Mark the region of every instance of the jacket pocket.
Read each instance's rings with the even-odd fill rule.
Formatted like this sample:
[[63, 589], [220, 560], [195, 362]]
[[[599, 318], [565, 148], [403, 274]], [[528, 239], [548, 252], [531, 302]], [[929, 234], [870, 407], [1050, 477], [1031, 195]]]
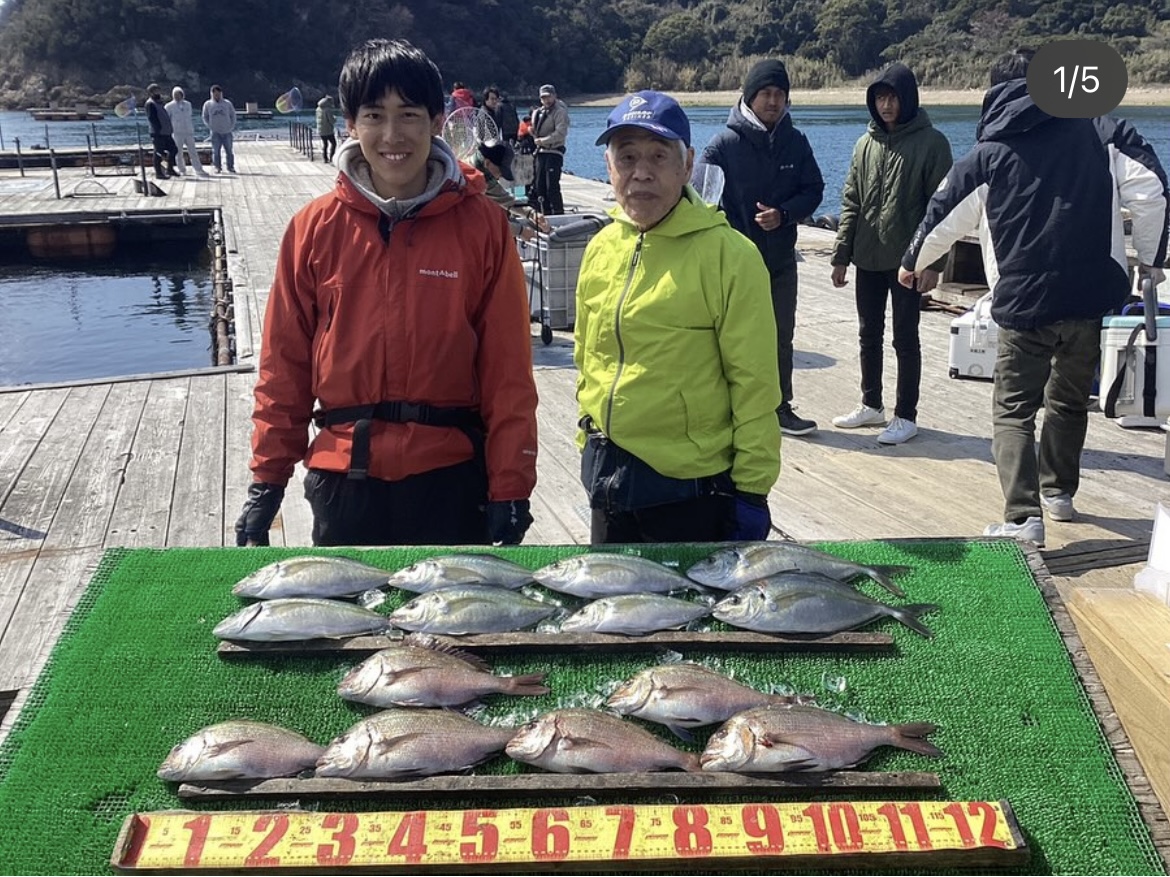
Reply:
[[713, 400], [708, 396], [701, 397], [692, 391], [680, 388], [679, 395], [685, 418], [685, 431], [688, 439], [699, 449], [710, 454], [713, 445], [718, 441], [719, 433], [729, 426], [712, 405]]

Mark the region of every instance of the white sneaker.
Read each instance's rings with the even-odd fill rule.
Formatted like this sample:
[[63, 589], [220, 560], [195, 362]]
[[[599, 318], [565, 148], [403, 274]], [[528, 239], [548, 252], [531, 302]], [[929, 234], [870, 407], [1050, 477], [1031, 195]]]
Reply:
[[854, 410], [847, 414], [833, 418], [832, 424], [838, 428], [847, 429], [858, 428], [864, 426], [878, 425], [885, 426], [887, 419], [883, 408], [873, 408], [864, 404], [860, 404]]
[[882, 444], [891, 445], [901, 444], [916, 436], [918, 430], [915, 422], [895, 416], [883, 432], [878, 436], [877, 441]]
[[1042, 517], [1028, 517], [1023, 523], [1007, 522], [988, 525], [984, 531], [984, 536], [997, 536], [1010, 537], [1023, 541], [1035, 543], [1039, 547], [1045, 547], [1045, 527]]
[[1061, 522], [1066, 522], [1074, 520], [1075, 514], [1072, 497], [1065, 492], [1051, 496], [1041, 495], [1039, 501], [1051, 520]]

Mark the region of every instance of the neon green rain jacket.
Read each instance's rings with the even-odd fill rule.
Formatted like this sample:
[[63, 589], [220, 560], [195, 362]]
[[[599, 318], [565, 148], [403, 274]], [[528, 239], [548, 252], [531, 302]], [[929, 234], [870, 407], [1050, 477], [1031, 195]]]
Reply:
[[[665, 476], [682, 479], [708, 477], [729, 470], [737, 490], [766, 495], [779, 475], [780, 436], [776, 410], [780, 403], [775, 324], [767, 270], [755, 245], [730, 227], [722, 213], [705, 204], [689, 185], [679, 203], [661, 223], [642, 234], [619, 207], [609, 212], [616, 221], [595, 234], [584, 254], [577, 285], [574, 361], [578, 369], [577, 396], [580, 416], [588, 415], [611, 440]], [[584, 431], [579, 432], [577, 445], [584, 447]]]

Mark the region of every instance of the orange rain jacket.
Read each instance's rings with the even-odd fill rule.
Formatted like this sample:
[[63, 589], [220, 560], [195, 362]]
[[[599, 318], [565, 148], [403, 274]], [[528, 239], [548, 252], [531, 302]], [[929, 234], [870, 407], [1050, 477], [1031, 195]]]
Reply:
[[[308, 468], [345, 472], [350, 466], [353, 423], [324, 428], [309, 445], [309, 427], [315, 399], [324, 410], [398, 400], [447, 407], [463, 406], [478, 409], [485, 425], [489, 501], [527, 499], [536, 483], [536, 392], [532, 372], [531, 338], [525, 280], [504, 211], [484, 196], [483, 175], [463, 164], [464, 186], [449, 183], [415, 214], [393, 223], [341, 173], [335, 191], [314, 200], [294, 216], [283, 238], [265, 319], [255, 405], [252, 468], [255, 480], [284, 486], [302, 458]], [[370, 433], [370, 476], [391, 481], [472, 459], [471, 441], [459, 429], [374, 420]]]

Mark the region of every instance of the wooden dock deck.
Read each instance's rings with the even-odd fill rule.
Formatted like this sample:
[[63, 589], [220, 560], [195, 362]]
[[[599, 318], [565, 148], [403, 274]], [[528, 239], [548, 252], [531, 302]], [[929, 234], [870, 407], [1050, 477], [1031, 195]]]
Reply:
[[[4, 734], [106, 547], [233, 546], [233, 526], [247, 487], [253, 371], [210, 369], [202, 373], [0, 390], [0, 693], [16, 691], [16, 704], [0, 730]], [[977, 535], [1002, 516], [1002, 498], [991, 454], [990, 384], [947, 377], [950, 313], [927, 310], [922, 316], [923, 375], [918, 437], [903, 446], [881, 447], [875, 430], [837, 431], [829, 421], [858, 402], [857, 326], [851, 288], [836, 290], [829, 281], [832, 232], [802, 227], [795, 391], [800, 414], [820, 421], [821, 430], [810, 437], [784, 439], [782, 473], [769, 498], [778, 538], [836, 540]], [[168, 210], [221, 208], [236, 302], [237, 342], [241, 365], [254, 364], [280, 237], [291, 214], [334, 183], [334, 166], [309, 161], [282, 141], [244, 141], [236, 144], [238, 174], [161, 182], [165, 198], [137, 195], [130, 177], [87, 177], [82, 169], [62, 170], [59, 201], [49, 171], [0, 171], [0, 214], [41, 214], [89, 209]], [[1157, 501], [1170, 502], [1170, 483], [1163, 471], [1165, 439], [1161, 432], [1124, 431], [1095, 412], [1090, 421], [1076, 523], [1048, 523], [1047, 567], [1060, 589], [1129, 587], [1145, 559]], [[543, 346], [533, 325], [533, 347], [540, 400], [538, 478], [528, 542], [551, 544], [588, 542], [588, 508], [578, 477], [571, 333], [557, 331], [552, 345]], [[292, 485], [272, 534], [273, 544], [309, 546], [311, 519], [298, 485]], [[566, 202], [590, 213], [606, 207], [607, 184], [567, 176], [564, 181]], [[893, 402], [894, 358], [887, 346], [887, 397]]]

